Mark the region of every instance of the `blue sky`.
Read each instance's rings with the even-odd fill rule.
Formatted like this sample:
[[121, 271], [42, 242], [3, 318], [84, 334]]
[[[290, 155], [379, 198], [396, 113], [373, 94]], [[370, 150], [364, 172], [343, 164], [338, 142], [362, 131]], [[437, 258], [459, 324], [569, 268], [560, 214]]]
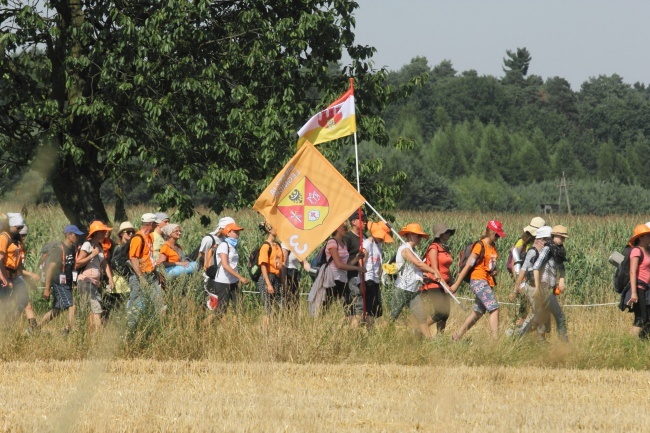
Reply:
[[502, 76], [503, 59], [507, 50], [525, 46], [533, 56], [529, 72], [546, 78], [556, 76], [567, 78], [575, 91], [590, 77], [619, 73], [627, 83], [641, 82], [650, 84], [650, 59], [648, 44], [650, 40], [650, 2], [627, 0], [612, 1], [590, 0], [489, 1], [467, 0], [446, 1], [436, 0], [356, 0], [360, 6], [356, 13], [356, 40], [358, 44], [374, 46], [378, 51], [374, 57], [376, 66], [396, 70], [418, 55], [427, 57], [430, 67], [445, 59], [451, 60], [457, 72], [474, 69], [481, 75]]

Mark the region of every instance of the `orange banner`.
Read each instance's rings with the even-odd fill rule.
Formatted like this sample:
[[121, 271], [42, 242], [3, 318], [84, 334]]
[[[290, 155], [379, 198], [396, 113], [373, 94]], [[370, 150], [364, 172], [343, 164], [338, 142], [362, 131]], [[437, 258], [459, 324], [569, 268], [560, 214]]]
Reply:
[[263, 192], [254, 204], [253, 209], [259, 212], [277, 231], [278, 239], [290, 247], [299, 259], [303, 260], [326, 239], [357, 209], [366, 201], [322, 154], [310, 142], [306, 142]]

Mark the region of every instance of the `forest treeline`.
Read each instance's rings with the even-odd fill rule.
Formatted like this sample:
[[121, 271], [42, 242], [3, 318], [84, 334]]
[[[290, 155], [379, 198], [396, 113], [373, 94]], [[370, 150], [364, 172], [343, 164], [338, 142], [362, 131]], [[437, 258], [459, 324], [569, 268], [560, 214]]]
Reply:
[[[618, 75], [592, 77], [574, 92], [566, 79], [558, 77], [543, 78], [527, 74], [532, 58], [526, 47], [505, 53], [503, 77], [481, 76], [474, 70], [458, 72], [447, 59], [432, 67], [425, 57], [417, 57], [399, 70], [388, 74], [387, 82], [393, 86], [415, 81], [421, 83], [408, 97], [392, 103], [383, 114], [391, 139], [409, 143], [408, 150], [391, 149], [384, 159], [389, 171], [406, 173], [398, 208], [418, 210], [445, 210], [449, 209], [497, 211], [538, 212], [541, 203], [558, 203], [560, 180], [564, 171], [568, 185], [573, 213], [607, 214], [614, 213], [644, 213], [650, 211], [650, 174], [646, 160], [650, 152], [650, 88], [641, 83], [628, 84]], [[379, 150], [369, 143], [361, 154], [370, 155]], [[566, 212], [566, 201], [562, 198], [562, 209]]]

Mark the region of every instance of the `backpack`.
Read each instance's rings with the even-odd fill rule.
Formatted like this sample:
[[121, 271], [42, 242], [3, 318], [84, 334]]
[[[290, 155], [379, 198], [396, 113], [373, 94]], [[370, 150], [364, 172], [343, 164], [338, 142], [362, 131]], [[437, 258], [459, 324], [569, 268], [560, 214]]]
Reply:
[[[633, 249], [639, 247], [632, 247], [626, 246], [622, 251], [623, 259], [616, 269], [613, 279], [613, 288], [616, 293], [623, 293], [630, 285], [630, 255]], [[642, 249], [640, 249], [641, 253], [640, 262], [642, 262], [644, 258], [644, 254]]]
[[509, 254], [506, 265], [507, 270], [516, 280], [517, 276], [518, 275], [514, 275], [514, 267], [517, 263], [521, 264], [525, 260], [521, 259], [522, 252], [524, 255], [528, 252], [525, 250], [525, 246], [522, 246], [519, 250], [520, 260], [516, 263], [512, 252], [514, 248], [514, 247], [510, 249]]
[[311, 259], [310, 263], [310, 267], [314, 269], [319, 269], [322, 265], [326, 263], [326, 245], [329, 240], [319, 249], [315, 256]]
[[[198, 261], [198, 258], [201, 246], [202, 240], [201, 241], [197, 247], [193, 250], [192, 250], [188, 256], [189, 261], [197, 261], [199, 267], [202, 267], [204, 263], [205, 259], [205, 257]], [[212, 239], [212, 245], [210, 248], [214, 247], [216, 244], [216, 240], [215, 236], [210, 233], [209, 233], [204, 236], [204, 238], [210, 236]], [[207, 256], [207, 251], [206, 254]]]
[[[260, 249], [265, 244], [271, 247], [270, 243], [265, 241], [262, 245], [250, 253], [248, 261], [248, 268], [252, 281], [257, 282], [261, 275], [261, 267], [258, 265]], [[269, 256], [266, 260], [270, 260], [271, 248], [269, 248]]]
[[[218, 245], [215, 244], [206, 251], [205, 258], [204, 266], [203, 266], [205, 273], [210, 279], [214, 279], [218, 272], [221, 267], [221, 263], [216, 252]], [[226, 243], [228, 250], [227, 255], [229, 255], [229, 250], [230, 246]]]
[[41, 272], [41, 281], [45, 281], [45, 275], [49, 266], [52, 261], [54, 257], [57, 257], [61, 250], [62, 246], [62, 242], [58, 241], [46, 243], [41, 249], [40, 252], [40, 257], [39, 261], [38, 266]]
[[479, 241], [469, 243], [459, 254], [458, 267], [458, 274], [459, 276], [466, 265], [468, 260], [471, 255], [475, 245], [478, 243], [481, 247], [480, 252], [474, 265], [470, 268], [465, 277], [464, 281], [469, 283], [470, 281], [471, 272], [479, 261], [481, 261], [484, 257], [485, 251], [485, 247], [483, 242]]
[[132, 240], [137, 236], [141, 238], [144, 243], [144, 238], [138, 234], [134, 234], [125, 244], [116, 246], [113, 252], [112, 256], [110, 260], [111, 269], [117, 274], [123, 277], [128, 277], [132, 271], [129, 256], [130, 245]]

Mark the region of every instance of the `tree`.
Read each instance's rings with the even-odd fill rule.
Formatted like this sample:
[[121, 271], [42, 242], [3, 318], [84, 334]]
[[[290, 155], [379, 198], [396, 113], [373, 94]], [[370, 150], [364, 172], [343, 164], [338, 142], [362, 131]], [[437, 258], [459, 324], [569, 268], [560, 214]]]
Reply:
[[515, 52], [508, 50], [506, 51], [507, 57], [503, 59], [505, 76], [503, 80], [504, 84], [523, 84], [529, 68], [532, 57], [525, 47], [523, 48], [517, 48]]
[[[386, 72], [371, 69], [372, 47], [355, 45], [353, 33], [355, 2], [346, 0], [237, 0], [218, 2], [204, 0], [153, 2], [149, 0], [58, 0], [25, 2], [1, 0], [0, 73], [4, 83], [0, 100], [0, 151], [6, 168], [28, 166], [38, 159], [49, 161], [49, 167], [38, 167], [48, 179], [67, 217], [74, 223], [84, 225], [94, 218], [108, 219], [99, 192], [102, 183], [145, 179], [161, 208], [176, 207], [180, 218], [193, 213], [192, 188], [215, 196], [209, 204], [216, 212], [227, 206], [247, 207], [293, 152], [297, 129], [314, 113], [346, 90], [349, 76], [355, 76], [359, 136], [385, 145], [388, 139], [378, 115], [392, 96], [385, 84]], [[352, 63], [332, 73], [330, 67], [341, 59], [344, 48]], [[340, 140], [328, 148], [332, 153], [351, 140]]]

